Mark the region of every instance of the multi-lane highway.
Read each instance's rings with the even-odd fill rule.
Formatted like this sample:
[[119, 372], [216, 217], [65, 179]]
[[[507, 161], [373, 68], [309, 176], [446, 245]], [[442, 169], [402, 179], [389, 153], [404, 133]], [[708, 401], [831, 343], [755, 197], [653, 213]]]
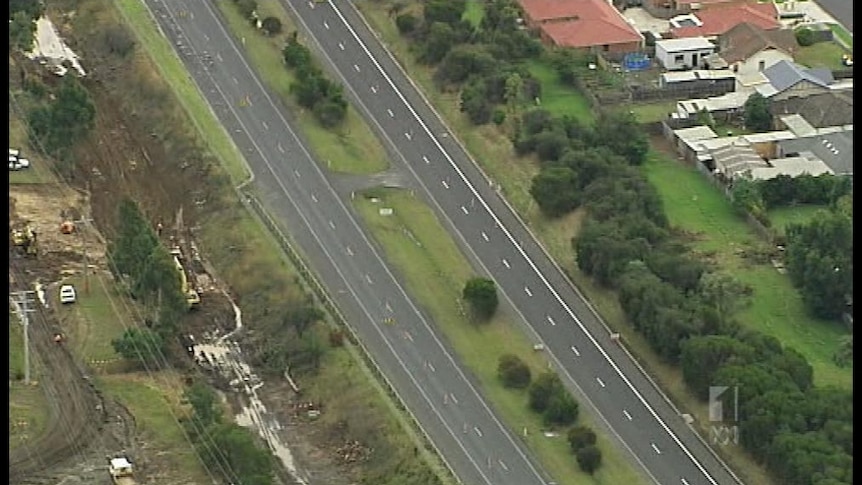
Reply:
[[660, 394], [634, 362], [612, 341], [604, 325], [583, 297], [568, 283], [562, 273], [492, 187], [461, 146], [448, 133], [448, 129], [373, 34], [351, 2], [281, 0], [285, 7], [291, 10], [332, 69], [337, 72], [349, 95], [409, 170], [469, 254], [490, 274], [537, 338], [544, 342], [566, 379], [589, 404], [631, 456], [655, 482], [663, 484], [735, 484], [734, 476], [687, 426], [671, 404]]
[[434, 332], [426, 317], [418, 310], [385, 265], [374, 245], [361, 230], [348, 206], [350, 194], [338, 194], [288, 122], [289, 115], [265, 88], [245, 59], [241, 49], [222, 25], [222, 20], [211, 0], [144, 0], [166, 37], [170, 40], [201, 91], [248, 161], [260, 196], [275, 219], [283, 221], [374, 359], [408, 406], [451, 469], [464, 483], [479, 485], [538, 485], [548, 483], [550, 479], [530, 460], [519, 441], [507, 432]]

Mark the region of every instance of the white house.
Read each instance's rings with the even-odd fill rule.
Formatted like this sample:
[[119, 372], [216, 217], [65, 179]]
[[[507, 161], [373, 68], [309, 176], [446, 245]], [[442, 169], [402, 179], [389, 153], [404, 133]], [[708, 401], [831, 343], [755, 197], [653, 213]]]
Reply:
[[672, 39], [660, 40], [655, 42], [656, 52], [656, 59], [668, 70], [673, 70], [696, 69], [705, 67], [705, 63], [704, 59], [715, 52], [716, 46], [704, 37], [692, 37], [690, 38]]
[[706, 61], [712, 65], [713, 58], [719, 57], [722, 64], [742, 77], [750, 77], [754, 74], [761, 72], [783, 60], [792, 61], [798, 47], [794, 31], [789, 29], [764, 30], [748, 22], [739, 24], [724, 34], [719, 39], [720, 52]]

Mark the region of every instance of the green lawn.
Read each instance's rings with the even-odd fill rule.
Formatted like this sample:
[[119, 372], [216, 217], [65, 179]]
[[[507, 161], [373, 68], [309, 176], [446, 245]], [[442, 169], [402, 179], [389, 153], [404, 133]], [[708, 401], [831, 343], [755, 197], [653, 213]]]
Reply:
[[[592, 477], [580, 472], [564, 438], [547, 438], [541, 433], [545, 428], [540, 417], [529, 411], [525, 392], [505, 389], [497, 380], [496, 369], [499, 357], [507, 352], [518, 355], [529, 364], [535, 376], [549, 366], [545, 355], [532, 350], [533, 342], [525, 336], [524, 331], [501, 312], [490, 323], [479, 325], [470, 322], [461, 304], [460, 291], [467, 280], [475, 275], [461, 251], [442, 226], [431, 209], [406, 191], [381, 189], [367, 192], [380, 200], [376, 204], [366, 197], [357, 197], [355, 206], [396, 271], [404, 276], [410, 293], [431, 316], [447, 341], [451, 343], [459, 359], [478, 379], [483, 392], [511, 430], [522, 436], [523, 428], [527, 429], [526, 443], [553, 477], [561, 484], [635, 484], [644, 482], [620, 451], [603, 435], [599, 440], [604, 455], [602, 468]], [[593, 426], [586, 412], [588, 404], [582, 401], [580, 422]], [[394, 208], [394, 215], [381, 217], [378, 211], [382, 207]], [[398, 321], [387, 329], [397, 335]]]
[[[276, 0], [257, 0], [259, 17], [275, 16], [282, 21], [284, 34], [272, 37], [267, 37], [252, 27], [249, 22], [241, 17], [234, 2], [216, 2], [235, 38], [245, 38], [244, 48], [252, 64], [262, 79], [292, 111], [295, 119], [323, 167], [338, 172], [365, 174], [380, 172], [388, 168], [389, 160], [379, 140], [353, 105], [348, 108], [348, 114], [342, 125], [334, 130], [323, 128], [310, 112], [297, 106], [289, 89], [295, 79], [294, 74], [286, 68], [281, 53], [287, 34], [296, 30], [280, 3]], [[323, 60], [318, 57], [315, 61], [323, 68]], [[312, 51], [313, 56], [317, 57], [313, 46], [307, 45]], [[337, 81], [336, 76], [328, 75], [333, 81]]]
[[467, 0], [467, 6], [463, 16], [464, 20], [469, 21], [474, 27], [478, 28], [484, 16], [484, 9], [480, 0]]
[[800, 64], [812, 68], [825, 68], [833, 70], [847, 69], [842, 63], [842, 55], [846, 53], [846, 50], [836, 42], [821, 42], [808, 46], [799, 48], [795, 56], [795, 60]]
[[768, 217], [772, 223], [772, 227], [779, 231], [783, 232], [789, 224], [807, 223], [815, 217], [818, 212], [828, 209], [822, 205], [797, 205], [799, 206], [783, 207], [773, 209], [768, 211]]
[[[169, 466], [170, 471], [168, 475], [175, 479], [182, 477], [183, 481], [177, 481], [172, 483], [211, 483], [212, 479], [203, 466], [178, 421], [185, 413], [179, 403], [183, 386], [180, 377], [167, 372], [155, 377], [141, 373], [102, 376], [97, 379], [99, 387], [118, 400], [135, 416], [136, 432], [148, 449], [155, 450]], [[162, 481], [169, 482], [165, 476]]]
[[221, 161], [234, 183], [240, 183], [249, 177], [249, 172], [244, 158], [199, 92], [196, 85], [166, 38], [161, 34], [141, 0], [118, 0], [113, 3], [125, 19], [125, 23], [131, 28], [159, 70], [163, 78], [171, 88], [205, 143]]
[[661, 121], [668, 118], [669, 114], [676, 111], [676, 101], [660, 101], [649, 103], [641, 103], [623, 106], [619, 109], [627, 109], [634, 112], [637, 119], [640, 123], [649, 123]]
[[127, 296], [123, 295], [110, 277], [104, 275], [100, 279], [93, 276], [89, 278], [89, 284], [85, 285], [83, 276], [76, 276], [62, 282], [74, 285], [77, 293], [77, 302], [72, 305], [61, 306], [57, 311], [61, 320], [74, 319], [76, 324], [72, 326], [67, 336], [75, 352], [89, 361], [109, 361], [119, 358], [111, 345], [111, 341], [121, 336], [127, 326], [135, 325], [134, 320], [129, 318], [128, 309], [132, 303]]
[[834, 37], [847, 46], [852, 50], [853, 46], [853, 35], [842, 26], [839, 24], [830, 24], [830, 29], [832, 30]]
[[571, 116], [584, 123], [592, 124], [594, 116], [588, 99], [582, 94], [573, 88], [565, 85], [559, 81], [556, 71], [544, 61], [534, 60], [527, 63], [528, 71], [541, 82], [542, 90], [540, 101], [541, 107], [556, 116]]
[[838, 346], [840, 337], [846, 333], [841, 324], [817, 320], [805, 311], [800, 294], [791, 284], [790, 279], [770, 265], [756, 264], [740, 255], [742, 251], [760, 247], [764, 244], [753, 231], [733, 210], [726, 198], [696, 170], [659, 156], [653, 156], [645, 167], [645, 172], [662, 197], [668, 217], [673, 225], [694, 234], [696, 241], [693, 245], [695, 250], [712, 256], [721, 268], [752, 287], [755, 293], [750, 307], [741, 312], [740, 319], [743, 324], [775, 336], [783, 343], [796, 349], [806, 356], [814, 369], [816, 385], [835, 385], [852, 388], [852, 370], [838, 368], [832, 361], [832, 355]]
[[47, 166], [48, 160], [31, 148], [28, 141], [29, 139], [26, 126], [19, 116], [18, 112], [14, 111], [10, 104], [9, 111], [9, 140], [10, 148], [15, 148], [21, 151], [21, 156], [29, 160], [31, 164], [30, 169], [9, 172], [9, 180], [11, 184], [25, 184], [44, 183], [50, 179], [50, 168]]

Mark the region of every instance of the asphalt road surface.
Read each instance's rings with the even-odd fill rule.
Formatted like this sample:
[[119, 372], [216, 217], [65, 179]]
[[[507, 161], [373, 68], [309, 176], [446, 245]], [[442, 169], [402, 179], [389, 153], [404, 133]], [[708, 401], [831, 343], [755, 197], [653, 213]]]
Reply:
[[737, 481], [703, 441], [688, 427], [674, 407], [661, 395], [629, 356], [611, 338], [606, 328], [583, 297], [577, 292], [493, 188], [493, 184], [478, 169], [384, 48], [350, 2], [281, 1], [294, 13], [331, 68], [338, 73], [352, 99], [417, 180], [469, 254], [489, 273], [537, 338], [544, 343], [575, 392], [589, 403], [622, 445], [657, 484], [731, 484]]
[[[216, 7], [208, 0], [144, 0], [166, 37], [170, 40], [202, 92], [247, 159], [254, 174], [256, 189], [273, 217], [284, 224], [327, 287], [359, 337], [454, 472], [467, 484], [508, 485], [548, 484], [547, 478], [528, 458], [518, 441], [506, 431], [433, 331], [425, 316], [418, 310], [389, 271], [374, 245], [362, 232], [348, 203], [350, 194], [338, 194], [290, 126], [286, 110], [269, 94], [242, 56], [242, 40], [236, 43], [224, 27]], [[394, 317], [392, 325], [383, 322]]]
[[824, 10], [832, 16], [848, 30], [852, 33], [853, 31], [853, 0], [817, 0], [817, 4]]

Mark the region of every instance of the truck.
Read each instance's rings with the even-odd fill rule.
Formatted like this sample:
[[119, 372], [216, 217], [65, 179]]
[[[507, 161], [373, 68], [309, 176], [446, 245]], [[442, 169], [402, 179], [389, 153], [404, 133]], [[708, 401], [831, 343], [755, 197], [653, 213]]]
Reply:
[[134, 471], [133, 466], [127, 457], [123, 456], [112, 458], [109, 459], [109, 471], [112, 481], [116, 485], [138, 485], [134, 478]]

